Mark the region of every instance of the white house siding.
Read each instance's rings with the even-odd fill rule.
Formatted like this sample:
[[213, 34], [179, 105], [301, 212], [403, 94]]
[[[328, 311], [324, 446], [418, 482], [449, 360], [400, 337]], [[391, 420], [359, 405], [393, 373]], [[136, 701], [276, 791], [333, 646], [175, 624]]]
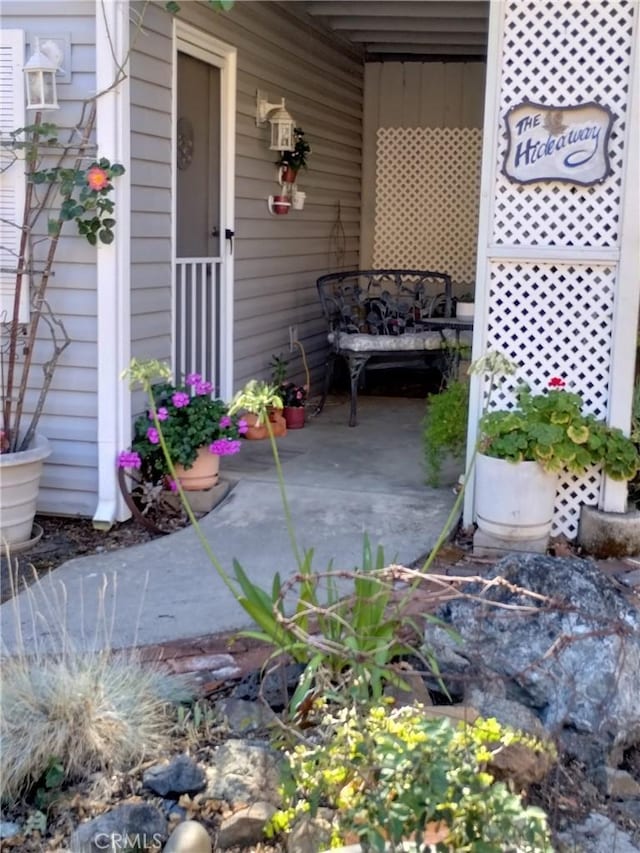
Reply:
[[[96, 415], [96, 293], [95, 250], [68, 225], [58, 247], [53, 277], [50, 281], [47, 296], [54, 311], [62, 318], [71, 340], [59, 363], [39, 428], [50, 440], [54, 452], [45, 467], [40, 493], [39, 511], [60, 514], [92, 515], [96, 502]], [[54, 121], [59, 127], [61, 139], [65, 139], [67, 130], [79, 121], [82, 98], [95, 89], [94, 63], [95, 47], [94, 2], [90, 0], [79, 2], [27, 2], [9, 2], [2, 3], [2, 28], [16, 28], [25, 30], [27, 59], [31, 55], [33, 37], [37, 35], [50, 36], [70, 34], [71, 40], [71, 82], [58, 85], [59, 111], [44, 114], [44, 120]], [[45, 352], [46, 328], [42, 323], [39, 334], [41, 340], [36, 347], [27, 405], [34, 405], [42, 374], [39, 368]]]
[[[273, 353], [288, 352], [288, 325], [296, 324], [313, 370], [324, 360], [326, 337], [315, 286], [316, 277], [340, 266], [356, 266], [359, 258], [361, 130], [364, 67], [350, 48], [340, 49], [301, 15], [298, 4], [244, 1], [227, 13], [216, 13], [201, 3], [182, 3], [180, 18], [238, 49], [237, 98], [234, 341], [234, 386], [240, 386], [250, 377], [269, 375], [269, 361]], [[170, 155], [169, 145], [170, 65], [163, 69], [161, 60], [170, 58], [170, 17], [159, 7], [149, 9], [145, 21], [145, 37], [139, 40], [132, 56], [133, 198], [133, 351], [135, 355], [169, 356], [169, 217]], [[299, 175], [299, 187], [308, 194], [304, 211], [277, 218], [268, 214], [267, 197], [277, 192], [275, 153], [268, 150], [268, 126], [255, 126], [256, 91], [259, 87], [274, 101], [285, 96], [287, 107], [313, 146], [308, 171]], [[344, 237], [336, 247], [339, 208]], [[291, 368], [300, 377], [300, 359]]]
[[[162, 9], [164, 4], [133, 3], [131, 32], [132, 45], [130, 71], [131, 127], [131, 348], [133, 357], [169, 360], [171, 355], [171, 195], [172, 17]], [[143, 26], [139, 27], [137, 14], [145, 8]], [[140, 409], [141, 401], [134, 401], [134, 410]]]
[[[379, 128], [482, 128], [485, 84], [485, 62], [372, 62], [365, 65], [365, 93], [364, 104], [361, 265], [366, 268], [374, 263], [374, 240], [376, 216], [376, 137]], [[452, 193], [451, 205], [456, 208], [462, 201]], [[479, 169], [479, 163], [473, 163], [473, 170]]]

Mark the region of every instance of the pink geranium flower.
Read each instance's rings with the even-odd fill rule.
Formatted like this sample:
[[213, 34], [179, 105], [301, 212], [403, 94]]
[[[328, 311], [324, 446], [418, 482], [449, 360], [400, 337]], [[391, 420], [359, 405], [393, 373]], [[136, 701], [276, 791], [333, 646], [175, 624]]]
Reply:
[[140, 455], [134, 451], [123, 451], [119, 454], [117, 463], [119, 468], [133, 468], [140, 469], [142, 462]]
[[189, 395], [185, 392], [177, 391], [172, 396], [172, 402], [175, 407], [178, 408], [184, 407], [189, 405], [190, 399]]

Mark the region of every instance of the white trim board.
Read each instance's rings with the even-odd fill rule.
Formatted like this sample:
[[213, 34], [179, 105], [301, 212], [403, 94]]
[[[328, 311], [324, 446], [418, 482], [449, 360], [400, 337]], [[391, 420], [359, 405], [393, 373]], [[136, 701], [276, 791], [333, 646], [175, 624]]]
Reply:
[[[113, 184], [116, 207], [116, 237], [111, 245], [99, 245], [97, 249], [97, 332], [98, 503], [93, 518], [94, 525], [109, 527], [113, 522], [126, 519], [129, 515], [118, 486], [116, 462], [118, 452], [129, 445], [131, 432], [131, 396], [127, 385], [120, 377], [130, 360], [130, 214], [131, 204], [130, 181], [130, 111], [129, 80], [126, 76], [117, 87], [98, 96], [96, 141], [99, 155], [125, 166], [126, 172]], [[99, 93], [111, 86], [117, 71], [114, 56], [121, 59], [127, 56], [129, 44], [129, 0], [95, 0], [96, 30], [96, 88]]]

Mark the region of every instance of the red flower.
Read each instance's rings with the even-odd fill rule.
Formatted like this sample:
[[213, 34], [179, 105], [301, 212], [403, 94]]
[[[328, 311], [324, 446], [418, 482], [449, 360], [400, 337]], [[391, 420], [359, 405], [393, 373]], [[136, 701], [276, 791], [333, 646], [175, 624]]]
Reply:
[[548, 384], [549, 388], [563, 388], [566, 386], [566, 382], [560, 377], [553, 377], [549, 379]]
[[87, 172], [86, 180], [90, 188], [98, 191], [106, 188], [109, 183], [109, 178], [106, 171], [100, 167], [96, 166], [90, 168]]

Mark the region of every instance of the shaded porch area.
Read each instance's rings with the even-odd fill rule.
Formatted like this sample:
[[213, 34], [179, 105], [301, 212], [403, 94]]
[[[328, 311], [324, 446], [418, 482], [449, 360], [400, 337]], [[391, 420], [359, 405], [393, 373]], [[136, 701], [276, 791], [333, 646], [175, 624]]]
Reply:
[[[424, 398], [361, 397], [358, 428], [348, 428], [348, 396], [330, 397], [322, 415], [311, 419], [302, 430], [291, 431], [278, 442], [299, 549], [314, 548], [313, 568], [324, 571], [332, 559], [335, 568], [352, 569], [361, 564], [364, 532], [369, 534], [372, 545], [383, 545], [387, 562], [414, 563], [429, 552], [439, 535], [456, 498], [451, 487], [459, 475], [458, 465], [445, 465], [441, 489], [425, 486], [421, 446], [421, 423], [425, 406]], [[208, 560], [194, 530], [189, 528], [142, 545], [73, 560], [45, 579], [36, 595], [45, 595], [50, 605], [39, 602], [45, 614], [66, 589], [65, 619], [69, 633], [76, 642], [97, 641], [119, 647], [150, 644], [229, 631], [247, 626], [250, 621]], [[285, 578], [296, 569], [287, 532], [269, 441], [245, 441], [240, 455], [225, 458], [221, 474], [235, 483], [227, 498], [201, 521], [203, 533], [224, 569], [231, 573], [236, 558], [253, 581], [269, 590], [276, 570]], [[4, 642], [11, 648], [16, 614], [11, 601], [0, 607]], [[34, 643], [34, 633], [24, 592], [19, 597], [22, 629], [26, 645]], [[40, 643], [57, 642], [42, 622], [35, 632]], [[105, 626], [96, 625], [96, 614], [105, 613]], [[109, 583], [102, 594], [105, 576]]]

